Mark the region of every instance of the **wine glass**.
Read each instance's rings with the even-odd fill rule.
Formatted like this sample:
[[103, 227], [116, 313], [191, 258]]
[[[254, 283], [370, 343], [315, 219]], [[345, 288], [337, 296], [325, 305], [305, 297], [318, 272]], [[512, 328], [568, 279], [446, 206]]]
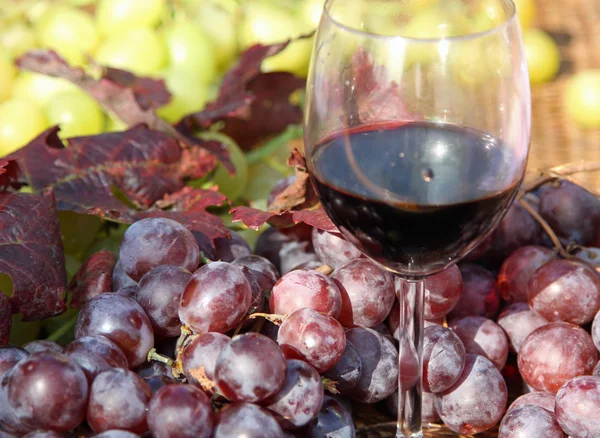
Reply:
[[[305, 145], [309, 171], [323, 206], [342, 234], [367, 256], [401, 277], [399, 357], [421, 364], [423, 329], [423, 279], [460, 261], [495, 228], [515, 198], [525, 172], [529, 146], [531, 111], [529, 81], [519, 22], [512, 0], [327, 0], [317, 32], [308, 80], [305, 113]], [[421, 412], [421, 378], [408, 386], [400, 371], [398, 437], [422, 437]]]

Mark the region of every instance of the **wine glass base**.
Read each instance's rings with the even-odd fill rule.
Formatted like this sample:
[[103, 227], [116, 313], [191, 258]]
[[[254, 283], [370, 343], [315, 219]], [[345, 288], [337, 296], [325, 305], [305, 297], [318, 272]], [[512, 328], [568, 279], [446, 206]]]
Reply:
[[400, 431], [397, 431], [396, 436], [396, 438], [424, 438], [424, 436], [422, 432], [421, 432], [406, 434]]

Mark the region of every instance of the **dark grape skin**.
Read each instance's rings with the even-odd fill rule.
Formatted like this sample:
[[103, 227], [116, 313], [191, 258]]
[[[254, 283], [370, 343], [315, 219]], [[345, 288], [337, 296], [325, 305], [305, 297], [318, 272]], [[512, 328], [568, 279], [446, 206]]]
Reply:
[[191, 385], [178, 384], [164, 386], [153, 396], [148, 407], [147, 421], [149, 430], [154, 438], [210, 438], [213, 427], [214, 419], [211, 401], [201, 390]]
[[342, 395], [346, 395], [348, 393], [355, 387], [359, 380], [362, 372], [362, 362], [359, 354], [351, 342], [346, 341], [344, 351], [339, 361], [330, 369], [323, 374], [323, 375], [331, 380], [336, 382], [336, 388]]
[[324, 394], [324, 390], [320, 376], [314, 368], [306, 362], [294, 359], [287, 360], [287, 369], [283, 385], [278, 392], [266, 399], [261, 404], [274, 413], [281, 427], [285, 430], [292, 430], [305, 425], [311, 420], [316, 417], [322, 405]]
[[7, 393], [8, 397], [8, 403], [16, 416], [22, 423], [33, 426], [32, 429], [51, 430], [65, 432], [78, 426], [85, 417], [85, 413], [88, 396], [88, 383], [85, 375], [79, 366], [67, 356], [62, 354], [49, 352], [42, 352], [32, 354], [15, 365], [8, 375]]
[[466, 316], [482, 316], [493, 320], [499, 309], [500, 303], [500, 294], [495, 280], [492, 274], [488, 270], [481, 266], [472, 264], [463, 264], [459, 266], [461, 272], [463, 283], [462, 294], [456, 306], [447, 316], [448, 320], [459, 318]]
[[283, 431], [273, 416], [266, 410], [254, 404], [248, 403], [234, 403], [227, 406], [220, 411], [216, 422], [212, 438], [284, 438]]
[[544, 186], [540, 192], [539, 212], [563, 243], [567, 244], [572, 242], [584, 246], [592, 246], [597, 232], [598, 223], [600, 223], [600, 200], [595, 196], [581, 187], [567, 181], [561, 181], [559, 186]]
[[528, 303], [522, 302], [516, 302], [504, 308], [500, 314], [497, 321], [498, 325], [503, 328], [510, 342], [509, 346], [510, 350], [518, 353], [523, 343], [529, 334], [538, 328], [549, 323], [546, 319], [539, 315], [529, 307]]
[[81, 367], [87, 378], [90, 385], [97, 375], [112, 368], [128, 368], [128, 362], [126, 357], [122, 350], [113, 342], [106, 337], [97, 335], [84, 337], [75, 340], [65, 347], [65, 353]]
[[136, 222], [129, 227], [125, 233], [120, 247], [119, 260], [125, 273], [135, 281], [139, 281], [145, 273], [160, 265], [169, 264], [182, 267], [191, 272], [198, 268], [200, 257], [199, 248], [195, 238], [190, 231], [178, 222], [165, 218], [147, 218]]
[[465, 365], [466, 355], [465, 347], [459, 337], [451, 330], [442, 326], [433, 325], [425, 328], [422, 354], [423, 372], [423, 391], [428, 392], [440, 392], [444, 391], [454, 384], [462, 374]]
[[498, 438], [542, 437], [547, 438], [564, 438], [565, 436], [554, 415], [550, 412], [540, 407], [531, 405], [526, 405], [513, 409], [507, 413], [501, 422], [499, 431]]
[[181, 297], [179, 315], [181, 322], [187, 325], [196, 333], [218, 332], [224, 333], [236, 327], [242, 320], [250, 308], [252, 295], [251, 286], [243, 272], [238, 267], [225, 262], [213, 262], [199, 268], [192, 276]]
[[112, 276], [113, 291], [119, 291], [126, 288], [130, 286], [137, 286], [138, 282], [133, 280], [132, 278], [128, 276], [123, 267], [119, 259], [113, 269]]
[[114, 368], [98, 375], [91, 386], [87, 415], [88, 424], [94, 432], [98, 433], [113, 429], [127, 430], [134, 433], [141, 434], [147, 430], [146, 415], [148, 404], [152, 395], [149, 387], [145, 381], [132, 371]]
[[39, 352], [46, 352], [63, 353], [63, 347], [59, 344], [57, 342], [45, 340], [34, 340], [24, 345], [23, 348], [31, 354]]
[[[455, 307], [460, 299], [463, 286], [462, 275], [458, 266], [454, 265], [438, 273], [424, 279], [424, 287], [425, 291], [424, 302], [424, 318], [430, 320], [444, 317]], [[396, 291], [400, 290], [397, 285]]]
[[138, 288], [137, 284], [135, 285], [126, 286], [120, 289], [119, 289], [114, 293], [125, 296], [129, 298], [135, 299], [136, 296], [138, 291]]
[[171, 265], [161, 265], [147, 272], [141, 279], [139, 283], [135, 299], [145, 311], [149, 318], [156, 335], [171, 337], [179, 336], [181, 329], [181, 324], [178, 313], [180, 299], [190, 279], [192, 274], [182, 267]]
[[[288, 244], [304, 241], [307, 251], [312, 251], [312, 243], [308, 242], [300, 234], [293, 231], [295, 230], [279, 230], [275, 228], [269, 228], [260, 235], [256, 243], [255, 252], [258, 255], [268, 259], [272, 264], [278, 268], [279, 272], [283, 274], [281, 270], [281, 253], [285, 246], [290, 245]], [[310, 233], [312, 233], [312, 227], [309, 227], [308, 238], [310, 238]], [[303, 228], [301, 224], [290, 228]], [[317, 258], [315, 253], [315, 259]]]
[[357, 327], [346, 331], [346, 338], [355, 348], [361, 360], [362, 370], [359, 380], [348, 395], [352, 399], [364, 403], [375, 403], [383, 400], [393, 393], [398, 388], [398, 352], [393, 344], [383, 336], [371, 329]]
[[564, 321], [579, 325], [585, 324], [591, 321], [600, 308], [600, 279], [595, 271], [583, 263], [570, 260], [557, 259], [548, 262], [539, 268], [531, 277], [527, 285], [529, 305], [537, 313], [550, 321]]
[[518, 354], [518, 368], [525, 382], [535, 390], [556, 393], [561, 386], [571, 379], [577, 376], [591, 374], [598, 360], [598, 353], [589, 334], [581, 328], [573, 324], [561, 322], [553, 322], [539, 328], [534, 331], [527, 337]]
[[164, 363], [155, 361], [149, 361], [136, 368], [134, 371], [141, 377], [145, 379], [151, 377], [164, 376], [169, 378], [173, 378], [172, 372], [172, 368]]
[[282, 275], [297, 269], [301, 266], [316, 262], [318, 262], [320, 267], [322, 263], [314, 251], [310, 242], [304, 241], [291, 241], [283, 246], [280, 251], [279, 254], [280, 261], [279, 270]]
[[173, 384], [177, 384], [179, 382], [174, 379], [165, 375], [154, 375], [156, 376], [144, 377], [143, 379], [150, 389], [153, 396], [164, 386]]
[[154, 344], [154, 336], [150, 320], [140, 305], [133, 299], [114, 293], [106, 293], [97, 296], [88, 301], [82, 308], [78, 316], [75, 331], [75, 338], [78, 339], [86, 336], [101, 335], [106, 337], [118, 345], [126, 356], [130, 368], [135, 368], [145, 362], [148, 353]]
[[554, 413], [556, 395], [551, 392], [532, 392], [524, 394], [519, 397], [511, 404], [507, 410], [507, 413], [512, 410], [526, 405], [532, 405], [540, 407]]
[[57, 432], [49, 430], [43, 430], [45, 431], [37, 430], [39, 431], [34, 431], [29, 433], [22, 438], [64, 438], [65, 436], [64, 434]]
[[357, 326], [372, 328], [383, 322], [389, 314], [394, 304], [395, 294], [394, 276], [371, 260], [365, 259], [355, 259], [335, 270], [331, 276], [340, 291], [342, 299], [341, 315], [337, 318], [342, 325], [349, 328]]
[[271, 313], [280, 314], [288, 314], [301, 308], [309, 307], [319, 312], [328, 314], [337, 319], [339, 317], [342, 306], [342, 297], [338, 286], [328, 277], [318, 271], [306, 270], [296, 270], [283, 275], [274, 286], [270, 298], [270, 307]]
[[259, 402], [278, 392], [284, 384], [286, 377], [286, 361], [277, 344], [266, 336], [255, 333], [247, 333], [234, 337], [222, 350], [217, 359], [215, 367], [215, 381], [220, 392], [232, 402]]
[[555, 414], [558, 421], [564, 432], [573, 437], [592, 438], [600, 436], [600, 377], [594, 376], [580, 376], [571, 380], [559, 389], [556, 397], [555, 410]]
[[353, 420], [351, 414], [335, 398], [325, 395], [323, 399], [322, 405], [317, 417], [307, 424], [302, 431], [302, 436], [308, 438], [317, 438], [330, 437], [341, 438], [356, 438], [356, 432]]
[[474, 434], [488, 430], [497, 424], [501, 419], [505, 409], [508, 396], [507, 386], [503, 377], [493, 364], [486, 358], [482, 356], [467, 354], [463, 372], [455, 384], [442, 393], [436, 394], [435, 405], [438, 413], [445, 424], [453, 431], [460, 434]]
[[236, 259], [251, 255], [252, 252], [250, 247], [243, 237], [234, 231], [230, 231], [231, 239], [221, 238], [214, 239], [215, 253], [215, 260], [226, 262], [232, 262]]
[[0, 381], [7, 372], [13, 368], [16, 363], [23, 359], [27, 357], [30, 353], [24, 349], [18, 346], [8, 344], [10, 345], [0, 346]]
[[240, 266], [245, 266], [248, 270], [250, 276], [254, 277], [263, 291], [271, 290], [279, 278], [280, 276], [278, 271], [274, 264], [265, 258], [257, 255], [248, 255], [235, 259], [232, 264]]
[[498, 273], [498, 286], [505, 302], [509, 303], [520, 302], [528, 302], [527, 287], [529, 280], [536, 270], [546, 263], [556, 258], [556, 251], [540, 246], [525, 246], [516, 250], [503, 262]]
[[200, 379], [202, 370], [205, 378], [212, 382], [216, 379], [214, 375], [216, 363], [219, 355], [225, 346], [232, 340], [224, 334], [211, 332], [199, 335], [193, 335], [183, 348], [180, 359], [182, 363], [184, 372], [188, 383], [201, 387], [208, 395], [212, 393], [211, 385], [207, 385], [207, 382]]
[[320, 261], [334, 269], [340, 268], [342, 266], [355, 259], [362, 257], [362, 253], [353, 244], [346, 240], [343, 236], [314, 228], [312, 232], [312, 243], [314, 250]]
[[128, 431], [118, 430], [109, 430], [96, 435], [95, 434], [93, 438], [139, 438], [139, 435], [133, 433]]
[[509, 344], [506, 334], [503, 329], [493, 321], [482, 317], [472, 316], [458, 319], [452, 320], [449, 326], [461, 340], [467, 353], [481, 355], [489, 359], [501, 371], [504, 367], [508, 358]]
[[320, 373], [331, 369], [340, 359], [344, 352], [346, 341], [344, 330], [340, 323], [332, 317], [309, 308], [302, 308], [290, 313], [280, 326], [278, 333], [277, 341], [286, 359], [299, 359], [308, 362]]

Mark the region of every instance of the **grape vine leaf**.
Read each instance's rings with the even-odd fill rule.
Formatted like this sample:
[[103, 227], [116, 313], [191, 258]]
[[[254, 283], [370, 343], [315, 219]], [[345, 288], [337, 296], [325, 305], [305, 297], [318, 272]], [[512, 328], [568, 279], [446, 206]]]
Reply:
[[302, 108], [289, 100], [292, 93], [305, 87], [305, 79], [286, 72], [276, 72], [262, 73], [260, 67], [263, 60], [278, 53], [287, 47], [289, 41], [281, 43], [270, 45], [255, 45], [246, 50], [241, 56], [239, 62], [226, 74], [216, 100], [208, 104], [203, 111], [184, 117], [178, 125], [181, 131], [188, 132], [205, 129], [217, 122], [223, 123], [222, 132], [232, 138], [244, 149], [249, 150], [261, 140], [284, 131], [291, 124], [302, 123]]
[[111, 252], [107, 250], [101, 250], [88, 258], [73, 277], [68, 288], [72, 295], [71, 305], [76, 308], [80, 308], [90, 299], [102, 293], [112, 291], [112, 272], [117, 260], [115, 255]]
[[6, 273], [11, 277], [13, 284], [13, 293], [10, 299], [12, 313], [23, 313], [23, 321], [39, 320], [58, 315], [67, 308], [63, 297], [66, 287], [66, 278], [65, 262], [53, 190], [49, 188], [38, 194], [29, 194], [9, 192], [0, 192], [0, 273]]
[[18, 164], [16, 160], [0, 159], [0, 191], [4, 190], [13, 184], [17, 182], [20, 169]]
[[1, 291], [0, 292], [0, 345], [4, 345], [8, 343], [9, 335], [11, 326], [12, 318], [12, 310], [11, 305], [10, 298]]

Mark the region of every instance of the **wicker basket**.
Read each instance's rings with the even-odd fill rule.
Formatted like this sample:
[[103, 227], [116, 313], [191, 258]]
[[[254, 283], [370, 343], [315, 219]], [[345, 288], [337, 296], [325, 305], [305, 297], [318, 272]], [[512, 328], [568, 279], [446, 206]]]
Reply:
[[[533, 110], [532, 139], [528, 169], [532, 172], [567, 163], [586, 161], [600, 161], [600, 129], [592, 130], [581, 130], [570, 121], [565, 113], [562, 98], [566, 81], [572, 73], [589, 68], [600, 68], [600, 25], [600, 0], [537, 0], [538, 8], [536, 25], [552, 34], [559, 44], [561, 51], [563, 63], [559, 77], [551, 83], [534, 87], [532, 91]], [[357, 424], [357, 435], [361, 438], [395, 438], [395, 424], [394, 419], [383, 406], [374, 406], [360, 405], [354, 411]], [[600, 191], [600, 172], [575, 174], [574, 179], [594, 190]], [[430, 425], [425, 432], [425, 436], [431, 438], [460, 437], [441, 425]], [[519, 395], [522, 383], [517, 373], [512, 373], [512, 378], [507, 378], [510, 392], [509, 400]], [[492, 438], [497, 436], [497, 429], [477, 436], [483, 438]]]

